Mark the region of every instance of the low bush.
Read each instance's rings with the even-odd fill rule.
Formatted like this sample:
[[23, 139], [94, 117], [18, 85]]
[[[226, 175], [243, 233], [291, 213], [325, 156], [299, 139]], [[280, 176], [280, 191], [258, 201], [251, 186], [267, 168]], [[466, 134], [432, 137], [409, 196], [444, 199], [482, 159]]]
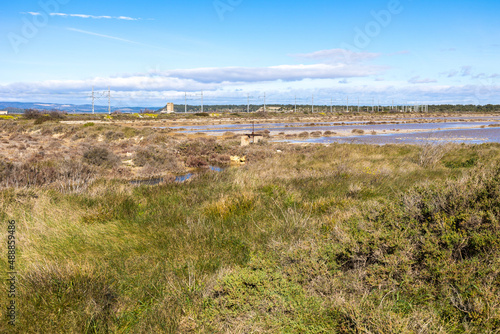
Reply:
[[186, 165], [189, 167], [200, 168], [204, 167], [208, 167], [208, 162], [204, 159], [200, 157], [196, 157], [191, 156], [186, 159]]
[[166, 149], [162, 149], [158, 147], [151, 146], [146, 148], [141, 148], [136, 151], [133, 156], [133, 161], [136, 166], [143, 167], [147, 166], [151, 168], [155, 168], [173, 172], [179, 171], [181, 167], [178, 160], [177, 156], [171, 151]]
[[39, 125], [44, 123], [48, 121], [50, 121], [53, 119], [49, 116], [45, 115], [41, 115], [41, 116], [36, 118], [34, 123], [35, 125]]
[[66, 112], [62, 111], [53, 110], [48, 113], [48, 115], [49, 117], [54, 120], [61, 120], [65, 118]]
[[90, 149], [83, 154], [83, 161], [89, 164], [103, 167], [108, 168], [115, 166], [120, 162], [119, 158], [108, 149], [104, 147], [95, 147]]
[[120, 132], [111, 131], [107, 131], [105, 134], [105, 138], [110, 141], [119, 140], [125, 138], [124, 134]]
[[41, 112], [37, 110], [33, 109], [26, 109], [24, 112], [24, 117], [27, 119], [36, 119], [40, 117], [41, 116]]
[[21, 188], [26, 187], [34, 187], [53, 186], [63, 192], [78, 192], [83, 190], [96, 178], [96, 171], [86, 165], [73, 160], [66, 160], [58, 161], [44, 160], [39, 157], [33, 157], [22, 163], [13, 163], [1, 158], [0, 159], [0, 187], [7, 187]]

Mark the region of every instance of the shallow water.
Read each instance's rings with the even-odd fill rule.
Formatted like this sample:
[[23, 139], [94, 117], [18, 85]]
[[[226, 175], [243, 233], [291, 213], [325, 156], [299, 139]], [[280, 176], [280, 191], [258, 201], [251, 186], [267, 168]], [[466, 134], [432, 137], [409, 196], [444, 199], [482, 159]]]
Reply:
[[[172, 129], [184, 129], [189, 132], [203, 130], [218, 130], [218, 131], [235, 129], [252, 129], [253, 124], [246, 123], [244, 124], [214, 124], [191, 126], [181, 126], [169, 127]], [[306, 126], [309, 124], [314, 124], [318, 126], [324, 126], [346, 124], [364, 124], [370, 121], [345, 121], [343, 122], [308, 122], [286, 123], [261, 123], [255, 124], [255, 131], [258, 128], [264, 128], [285, 127]]]
[[[374, 123], [386, 123], [393, 122], [403, 124], [408, 121], [412, 122], [417, 121], [449, 121], [447, 122], [433, 122], [429, 124], [482, 124], [487, 125], [491, 123], [500, 122], [500, 116], [469, 116], [435, 117], [412, 117], [394, 118], [380, 119]], [[329, 127], [335, 126], [336, 127], [344, 125], [366, 125], [371, 121], [337, 121], [335, 122], [302, 122], [292, 123], [288, 122], [282, 123], [261, 123], [255, 124], [255, 130], [259, 131], [267, 129], [271, 131], [288, 131], [308, 129], [322, 129], [326, 126], [328, 130], [332, 130]], [[243, 131], [247, 132], [252, 130], [252, 123], [242, 123], [240, 124], [213, 124], [190, 126], [179, 126], [169, 127], [172, 129], [185, 129], [182, 132], [190, 133], [203, 131], [205, 132]], [[401, 125], [399, 124], [392, 124], [392, 125]], [[308, 124], [314, 124], [313, 126]], [[391, 124], [387, 124], [389, 127]], [[480, 121], [484, 122], [478, 123]]]
[[385, 144], [410, 144], [439, 143], [447, 143], [449, 142], [474, 144], [489, 143], [493, 142], [500, 143], [500, 128], [479, 128], [475, 129], [447, 129], [443, 130], [401, 134], [397, 133], [372, 135], [367, 135], [351, 136], [347, 137], [343, 136], [322, 137], [309, 139], [291, 140], [281, 140], [281, 142], [300, 143], [320, 143], [324, 144], [333, 143], [347, 143], [370, 144], [384, 145]]
[[176, 175], [175, 182], [183, 182], [188, 180], [194, 176], [196, 174], [190, 173], [188, 173], [183, 175], [177, 176]]
[[[271, 135], [275, 135], [281, 132], [292, 134], [306, 131], [310, 132], [317, 131], [327, 131], [349, 133], [356, 129], [367, 132], [402, 131], [416, 131], [435, 130], [486, 127], [491, 124], [500, 124], [500, 118], [496, 121], [490, 117], [487, 121], [481, 121], [467, 122], [463, 117], [460, 122], [454, 118], [447, 122], [415, 123], [406, 123], [401, 119], [399, 124], [382, 124], [388, 121], [366, 123], [366, 121], [309, 123], [277, 123], [255, 124], [255, 131], [262, 131], [266, 130], [270, 131]], [[188, 133], [203, 132], [207, 134], [217, 135], [231, 130], [234, 134], [251, 132], [253, 129], [251, 124], [234, 124], [230, 125], [226, 124], [224, 125], [212, 125], [185, 127], [176, 127], [180, 129], [184, 129], [183, 133]]]
[[[412, 117], [389, 119], [382, 119], [378, 121], [315, 122], [289, 123], [273, 123], [255, 124], [255, 131], [261, 131], [268, 130], [272, 136], [281, 133], [297, 135], [302, 132], [330, 131], [334, 134], [327, 137], [320, 137], [299, 139], [279, 140], [283, 142], [302, 143], [365, 143], [378, 144], [401, 143], [448, 142], [480, 143], [487, 142], [500, 142], [500, 127], [487, 127], [491, 124], [500, 125], [500, 116], [458, 116], [444, 117]], [[185, 133], [203, 132], [209, 135], [218, 135], [228, 131], [238, 134], [247, 133], [253, 130], [252, 124], [247, 123], [243, 124], [217, 124], [173, 127], [172, 129], [180, 129]], [[352, 130], [364, 130], [364, 135], [354, 134]], [[430, 123], [411, 123], [417, 120]], [[341, 134], [335, 136], [336, 132]]]

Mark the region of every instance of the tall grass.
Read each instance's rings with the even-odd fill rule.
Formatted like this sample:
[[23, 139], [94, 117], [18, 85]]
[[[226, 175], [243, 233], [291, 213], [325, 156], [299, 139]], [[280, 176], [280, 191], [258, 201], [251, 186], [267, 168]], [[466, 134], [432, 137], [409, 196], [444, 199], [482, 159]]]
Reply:
[[[9, 187], [0, 191], [1, 239], [5, 240], [7, 219], [18, 220], [19, 321], [14, 331], [22, 333], [283, 332], [367, 332], [376, 333], [427, 332], [470, 333], [493, 332], [500, 327], [500, 309], [498, 304], [500, 268], [499, 202], [500, 174], [494, 166], [500, 154], [499, 145], [457, 146], [447, 152], [432, 167], [419, 163], [420, 148], [411, 146], [332, 145], [328, 147], [299, 147], [268, 143], [261, 146], [234, 149], [221, 147], [220, 154], [233, 153], [255, 157], [244, 167], [200, 174], [188, 182], [135, 187], [120, 179], [99, 179], [89, 184], [85, 191], [66, 192], [56, 188], [33, 185], [22, 188]], [[215, 143], [206, 142], [183, 148], [201, 154]], [[12, 331], [4, 320], [0, 325], [0, 332]], [[1, 256], [0, 267], [6, 268], [6, 256]], [[0, 301], [4, 306], [6, 295], [1, 293]]]

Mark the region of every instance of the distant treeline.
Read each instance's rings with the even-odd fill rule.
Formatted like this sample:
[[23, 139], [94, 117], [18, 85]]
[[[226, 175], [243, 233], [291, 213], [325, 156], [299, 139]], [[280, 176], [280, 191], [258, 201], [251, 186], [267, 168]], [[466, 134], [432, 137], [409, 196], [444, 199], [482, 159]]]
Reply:
[[15, 114], [20, 114], [24, 113], [26, 109], [19, 108], [13, 107], [9, 107], [1, 109], [4, 110], [8, 111], [8, 113]]
[[[422, 112], [426, 110], [429, 112], [500, 112], [500, 105], [460, 105], [445, 104], [441, 105], [428, 105], [426, 109], [424, 105], [419, 105], [417, 111]], [[203, 106], [203, 111], [208, 113], [221, 112], [237, 113], [250, 111], [251, 112], [263, 111], [264, 105], [225, 105], [207, 105]], [[400, 112], [402, 111], [413, 112], [417, 109], [415, 105], [410, 105], [406, 107], [400, 106], [359, 106], [359, 112]], [[312, 105], [294, 105], [270, 104], [266, 106], [266, 111], [271, 112], [295, 112], [312, 112]], [[347, 107], [344, 105], [314, 105], [314, 112], [346, 112]], [[175, 113], [190, 112], [201, 112], [201, 105], [187, 105], [175, 104], [174, 109]], [[358, 112], [358, 106], [356, 105], [351, 105], [348, 112]], [[167, 107], [155, 111], [160, 112]], [[146, 109], [145, 112], [154, 112]]]
[[[358, 112], [381, 112], [391, 113], [392, 112], [419, 112], [440, 113], [483, 112], [500, 112], [500, 105], [494, 105], [490, 104], [484, 105], [460, 105], [444, 104], [442, 105], [419, 105], [418, 107], [414, 105], [406, 106], [361, 106], [353, 105], [349, 106], [349, 112], [353, 113]], [[228, 105], [205, 105], [202, 112], [209, 113], [229, 113], [260, 112], [264, 111], [264, 105]], [[292, 105], [268, 104], [265, 110], [268, 112], [292, 112], [309, 113], [313, 111], [312, 105]], [[72, 113], [61, 110], [47, 110], [25, 109], [9, 107], [4, 109], [11, 114], [23, 114], [31, 116], [35, 112], [40, 115], [47, 114], [63, 114]], [[347, 111], [347, 107], [339, 105], [330, 106], [324, 105], [315, 105], [314, 110], [315, 114], [321, 112], [326, 113], [330, 112], [343, 113]], [[201, 113], [201, 105], [187, 105], [175, 104], [173, 110], [177, 113], [183, 113], [186, 111], [189, 113]], [[166, 107], [155, 110], [153, 109], [141, 109], [135, 112], [144, 113], [159, 113], [166, 109]], [[122, 111], [114, 109], [113, 114], [126, 114], [130, 111]]]

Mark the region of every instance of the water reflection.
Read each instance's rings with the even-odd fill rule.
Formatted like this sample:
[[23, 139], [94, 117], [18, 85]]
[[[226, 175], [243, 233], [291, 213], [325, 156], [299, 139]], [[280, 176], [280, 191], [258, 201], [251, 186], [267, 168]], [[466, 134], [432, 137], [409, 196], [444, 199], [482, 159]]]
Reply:
[[[486, 121], [478, 120], [472, 121], [451, 119], [447, 122], [407, 123], [401, 120], [395, 122], [387, 121], [365, 122], [366, 121], [350, 122], [309, 123], [279, 123], [255, 124], [255, 131], [260, 131], [269, 130], [273, 136], [282, 131], [288, 134], [299, 133], [305, 131], [330, 131], [342, 133], [348, 133], [358, 129], [368, 132], [374, 131], [378, 132], [389, 131], [419, 131], [449, 129], [479, 128], [483, 127], [486, 128], [492, 124], [499, 124], [496, 120]], [[252, 127], [247, 124], [237, 124], [235, 125], [211, 125], [187, 127], [182, 127], [182, 133], [194, 133], [201, 131], [207, 134], [218, 135], [229, 130], [234, 133], [244, 133], [252, 131]]]
[[491, 142], [500, 143], [500, 128], [478, 128], [476, 129], [445, 129], [437, 131], [429, 131], [413, 133], [397, 133], [370, 135], [344, 136], [321, 137], [308, 139], [288, 140], [280, 140], [280, 142], [299, 143], [320, 143], [324, 144], [337, 143], [379, 144], [377, 145], [392, 144], [401, 144], [399, 143], [410, 144], [437, 143], [449, 143], [447, 142], [459, 143], [478, 144]]
[[175, 182], [183, 182], [188, 180], [194, 176], [194, 174], [193, 173], [189, 173], [187, 174], [178, 176], [175, 178]]

